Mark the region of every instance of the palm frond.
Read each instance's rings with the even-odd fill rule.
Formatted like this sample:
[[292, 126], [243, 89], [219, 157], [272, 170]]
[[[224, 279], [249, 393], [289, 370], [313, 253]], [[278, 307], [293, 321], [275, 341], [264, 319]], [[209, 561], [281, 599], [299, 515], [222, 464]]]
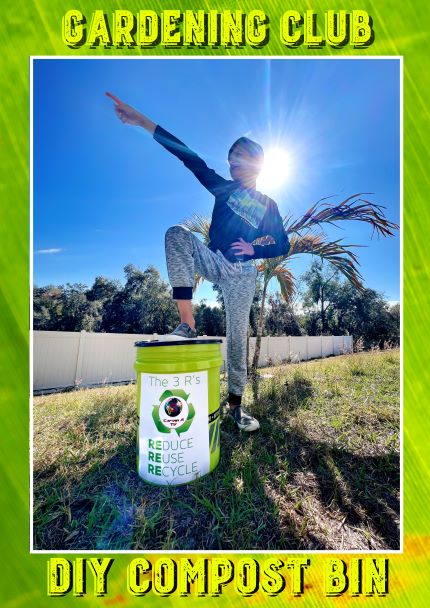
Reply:
[[294, 276], [287, 266], [287, 256], [280, 256], [282, 257], [264, 259], [257, 265], [257, 269], [263, 276], [266, 286], [272, 278], [277, 278], [280, 288], [282, 297], [287, 301], [291, 301], [296, 291]]
[[193, 292], [193, 294], [196, 290], [204, 281], [205, 280], [203, 276], [202, 276], [197, 273], [195, 273], [194, 277]]
[[267, 258], [260, 260], [256, 267], [259, 272], [263, 274], [265, 278], [270, 279], [273, 275], [274, 272], [278, 266], [284, 263], [288, 256], [281, 256], [274, 258]]
[[342, 240], [330, 241], [326, 241], [323, 234], [310, 233], [304, 236], [296, 235], [292, 236], [290, 240], [290, 249], [287, 257], [304, 253], [316, 255], [329, 262], [336, 268], [351, 282], [360, 290], [364, 289], [362, 282], [363, 278], [358, 269], [359, 263], [357, 256], [354, 252], [350, 251], [350, 247], [356, 247], [356, 245], [351, 245], [341, 244]]
[[281, 294], [284, 300], [288, 302], [291, 302], [296, 291], [295, 282], [294, 276], [290, 270], [286, 266], [281, 265], [276, 268], [272, 276], [277, 279], [280, 287]]
[[[203, 237], [203, 242], [207, 245], [209, 241], [209, 237], [210, 219], [206, 217], [197, 214], [193, 214], [190, 218], [183, 220], [180, 225], [194, 233], [198, 234]], [[193, 292], [197, 289], [200, 284], [204, 282], [204, 277], [203, 277], [196, 273], [194, 279]]]
[[[282, 295], [287, 300], [292, 297], [294, 290], [294, 278], [285, 263], [291, 256], [305, 253], [319, 256], [329, 262], [359, 289], [363, 289], [363, 278], [358, 268], [359, 264], [358, 256], [349, 249], [360, 246], [343, 244], [341, 239], [333, 241], [327, 241], [324, 233], [313, 230], [316, 226], [324, 222], [329, 223], [339, 220], [358, 220], [370, 223], [377, 232], [385, 236], [392, 235], [392, 230], [397, 229], [397, 225], [385, 219], [382, 211], [382, 207], [356, 197], [363, 195], [352, 195], [338, 205], [324, 203], [326, 199], [322, 199], [313, 205], [303, 217], [292, 224], [290, 216], [284, 219], [284, 225], [286, 232], [290, 234], [290, 249], [287, 256], [283, 256], [261, 260], [257, 267], [258, 271], [263, 274], [266, 284], [275, 276], [279, 281]], [[195, 214], [184, 221], [180, 225], [201, 236], [207, 245], [209, 238], [210, 218]], [[255, 241], [261, 244], [268, 244], [274, 240], [270, 237], [264, 237]], [[196, 276], [194, 289], [202, 282], [203, 278]], [[298, 234], [299, 230], [306, 234]]]
[[266, 245], [275, 243], [274, 238], [269, 235], [267, 236], [259, 237], [252, 242], [253, 245]]
[[210, 219], [206, 217], [197, 214], [193, 214], [190, 218], [183, 220], [180, 225], [197, 234], [203, 237], [203, 240], [206, 245], [209, 241], [209, 237]]
[[364, 222], [370, 224], [373, 229], [372, 233], [376, 231], [377, 234], [385, 237], [394, 235], [393, 231], [398, 229], [399, 226], [385, 217], [384, 212], [385, 207], [378, 205], [362, 198], [370, 193], [359, 193], [350, 196], [338, 204], [324, 202], [333, 197], [328, 197], [321, 199], [316, 203], [300, 218], [291, 224], [291, 217], [286, 218], [284, 224], [287, 233], [296, 233], [304, 229], [308, 229], [323, 223], [327, 223], [336, 226], [337, 221], [354, 220]]

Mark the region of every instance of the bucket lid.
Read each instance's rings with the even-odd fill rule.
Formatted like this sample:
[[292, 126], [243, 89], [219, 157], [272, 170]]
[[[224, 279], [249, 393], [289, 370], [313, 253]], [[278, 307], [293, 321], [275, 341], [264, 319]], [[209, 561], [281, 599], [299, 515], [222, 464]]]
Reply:
[[180, 346], [198, 344], [218, 344], [222, 343], [222, 340], [213, 338], [213, 339], [198, 338], [196, 339], [173, 340], [171, 341], [154, 340], [144, 341], [139, 341], [134, 344], [137, 347], [146, 347], [169, 346], [173, 346], [177, 345]]

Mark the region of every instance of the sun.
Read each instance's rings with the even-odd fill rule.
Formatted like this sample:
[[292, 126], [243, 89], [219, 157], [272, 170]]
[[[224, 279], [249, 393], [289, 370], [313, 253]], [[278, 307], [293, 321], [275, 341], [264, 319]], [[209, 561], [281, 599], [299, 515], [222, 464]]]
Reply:
[[278, 147], [273, 147], [268, 149], [265, 153], [264, 163], [263, 168], [258, 178], [257, 183], [258, 188], [262, 190], [273, 191], [279, 190], [282, 185], [290, 178], [292, 171], [292, 158], [285, 149]]

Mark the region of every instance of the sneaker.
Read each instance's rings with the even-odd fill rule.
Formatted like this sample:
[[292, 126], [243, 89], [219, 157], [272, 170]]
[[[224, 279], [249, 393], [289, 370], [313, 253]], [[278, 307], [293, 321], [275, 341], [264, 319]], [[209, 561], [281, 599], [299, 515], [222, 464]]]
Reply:
[[186, 323], [182, 323], [170, 334], [168, 334], [161, 337], [160, 340], [165, 341], [174, 341], [188, 339], [192, 339], [197, 338], [197, 332], [193, 329]]
[[229, 415], [233, 420], [236, 424], [239, 429], [247, 432], [251, 432], [259, 429], [260, 425], [257, 419], [255, 419], [241, 404], [233, 409], [229, 408]]

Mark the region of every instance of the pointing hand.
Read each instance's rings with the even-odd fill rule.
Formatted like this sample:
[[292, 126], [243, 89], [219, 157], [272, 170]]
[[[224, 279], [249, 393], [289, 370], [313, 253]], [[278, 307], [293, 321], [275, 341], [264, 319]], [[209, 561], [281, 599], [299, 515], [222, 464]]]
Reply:
[[122, 122], [127, 124], [141, 126], [144, 119], [143, 115], [131, 106], [126, 104], [117, 97], [109, 92], [105, 92], [106, 96], [113, 100], [115, 104], [114, 108], [116, 113], [118, 117]]

